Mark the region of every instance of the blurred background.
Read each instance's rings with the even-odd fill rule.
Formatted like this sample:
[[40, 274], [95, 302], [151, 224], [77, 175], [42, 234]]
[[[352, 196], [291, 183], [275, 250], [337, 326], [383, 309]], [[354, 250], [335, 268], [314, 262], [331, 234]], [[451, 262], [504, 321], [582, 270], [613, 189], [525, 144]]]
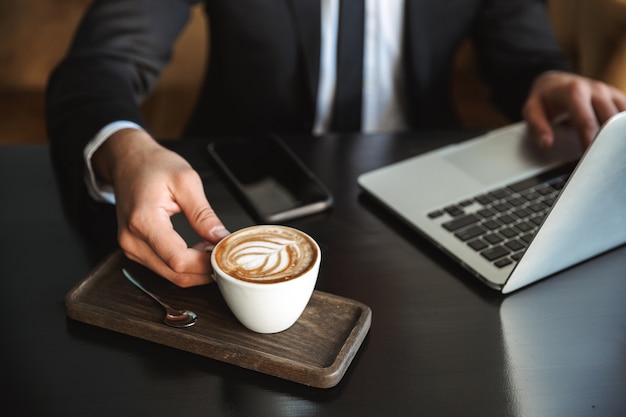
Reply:
[[[85, 9], [92, 0], [1, 0], [0, 5], [0, 144], [42, 143], [47, 141], [44, 117], [44, 90], [50, 72], [63, 56], [70, 44], [73, 33]], [[547, 0], [551, 16], [558, 39], [578, 73], [609, 82], [626, 92], [626, 0]], [[193, 12], [191, 22], [177, 43], [172, 64], [165, 71], [154, 94], [143, 106], [144, 114], [156, 137], [166, 139], [179, 137], [194, 103], [206, 59], [206, 30], [208, 23], [198, 5]], [[481, 82], [474, 64], [471, 44], [466, 42], [458, 52], [453, 84], [455, 101], [464, 126], [468, 128], [493, 128], [507, 123], [506, 119], [488, 103], [488, 90]]]

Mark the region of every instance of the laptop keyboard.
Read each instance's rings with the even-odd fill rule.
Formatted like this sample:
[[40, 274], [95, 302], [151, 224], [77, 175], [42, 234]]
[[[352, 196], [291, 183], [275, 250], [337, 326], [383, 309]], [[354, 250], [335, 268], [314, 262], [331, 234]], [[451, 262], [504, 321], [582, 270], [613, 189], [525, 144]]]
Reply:
[[428, 213], [430, 219], [441, 219], [446, 216], [441, 226], [499, 268], [510, 265], [518, 261], [553, 204], [576, 164], [568, 164], [535, 177], [514, 183], [456, 203]]

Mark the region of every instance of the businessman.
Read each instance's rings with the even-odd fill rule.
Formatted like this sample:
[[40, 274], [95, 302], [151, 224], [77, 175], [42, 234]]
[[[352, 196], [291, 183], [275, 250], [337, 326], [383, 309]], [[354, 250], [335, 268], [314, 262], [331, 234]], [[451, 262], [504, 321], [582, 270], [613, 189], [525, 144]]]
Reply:
[[[202, 3], [209, 20], [210, 59], [199, 101], [187, 129], [187, 135], [242, 134], [263, 131], [324, 133], [334, 131], [394, 131], [455, 126], [456, 120], [449, 92], [453, 58], [462, 40], [470, 37], [474, 43], [485, 80], [490, 84], [494, 103], [513, 120], [525, 118], [538, 143], [549, 148], [554, 140], [549, 121], [565, 113], [576, 127], [584, 144], [589, 144], [600, 124], [617, 112], [626, 109], [626, 97], [608, 85], [572, 74], [555, 41], [542, 0], [295, 0], [207, 0]], [[204, 196], [200, 177], [183, 158], [157, 144], [141, 116], [139, 104], [149, 94], [170, 57], [172, 46], [186, 23], [194, 0], [95, 0], [78, 29], [69, 53], [51, 76], [47, 96], [47, 119], [53, 157], [65, 170], [64, 175], [85, 187], [95, 200], [116, 204], [119, 243], [126, 255], [182, 287], [210, 283], [209, 255], [203, 248], [229, 234]], [[182, 211], [203, 241], [191, 249], [173, 228], [169, 217]]]

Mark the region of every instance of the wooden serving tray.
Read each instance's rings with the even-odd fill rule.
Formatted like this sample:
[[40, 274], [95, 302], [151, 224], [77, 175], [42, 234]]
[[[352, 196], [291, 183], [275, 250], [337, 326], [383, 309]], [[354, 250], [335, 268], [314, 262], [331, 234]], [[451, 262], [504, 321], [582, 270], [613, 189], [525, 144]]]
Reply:
[[[369, 330], [371, 322], [371, 309], [360, 302], [315, 290], [307, 307], [297, 322], [286, 331], [268, 335], [252, 332], [239, 323], [229, 310], [216, 284], [185, 289], [180, 288], [138, 264], [129, 260], [120, 252], [116, 252], [94, 269], [67, 294], [65, 300], [66, 314], [72, 319], [115, 331], [302, 384], [320, 388], [330, 388], [339, 383]], [[164, 312], [161, 306], [126, 280], [121, 271], [123, 267], [148, 288], [174, 307], [190, 309], [198, 314], [198, 321], [193, 327], [176, 329], [163, 324]]]

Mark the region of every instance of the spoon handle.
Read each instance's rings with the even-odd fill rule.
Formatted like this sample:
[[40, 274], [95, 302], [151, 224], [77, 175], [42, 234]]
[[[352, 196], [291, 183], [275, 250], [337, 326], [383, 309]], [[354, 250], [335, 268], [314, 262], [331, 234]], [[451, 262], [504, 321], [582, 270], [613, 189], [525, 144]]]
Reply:
[[122, 271], [126, 278], [138, 288], [158, 303], [169, 312], [172, 308], [153, 294], [134, 278], [132, 277], [128, 271], [124, 268], [122, 268]]

